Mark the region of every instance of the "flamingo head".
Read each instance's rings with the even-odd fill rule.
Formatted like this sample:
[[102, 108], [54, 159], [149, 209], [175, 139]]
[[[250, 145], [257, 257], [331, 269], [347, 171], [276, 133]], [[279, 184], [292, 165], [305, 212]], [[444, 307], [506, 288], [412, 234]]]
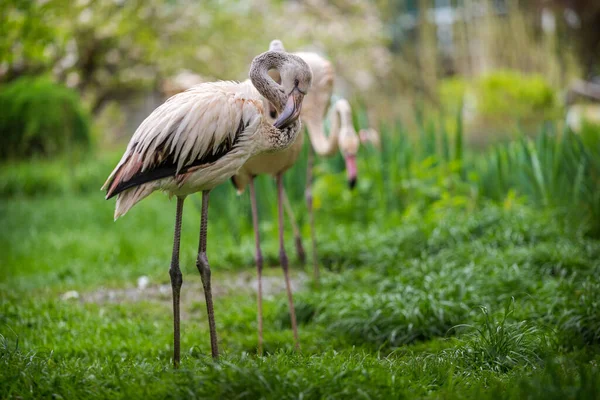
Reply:
[[352, 124], [348, 124], [340, 129], [339, 144], [339, 148], [345, 161], [348, 184], [351, 190], [355, 187], [357, 180], [357, 154], [360, 143], [358, 136]]

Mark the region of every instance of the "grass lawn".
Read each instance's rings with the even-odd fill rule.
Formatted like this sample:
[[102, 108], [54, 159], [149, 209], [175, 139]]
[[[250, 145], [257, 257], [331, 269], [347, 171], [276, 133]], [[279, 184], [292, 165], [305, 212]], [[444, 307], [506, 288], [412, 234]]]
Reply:
[[[325, 269], [321, 286], [316, 288], [299, 265], [293, 267], [302, 352], [295, 354], [280, 270], [276, 268], [276, 235], [269, 217], [262, 222], [264, 249], [273, 268], [266, 269], [269, 287], [265, 302], [265, 357], [256, 357], [256, 309], [252, 237], [249, 231], [238, 237], [227, 230], [227, 219], [218, 217], [219, 204], [209, 227], [209, 258], [212, 264], [218, 334], [223, 357], [217, 362], [211, 361], [207, 322], [199, 276], [194, 264], [200, 213], [190, 200], [184, 212], [181, 267], [184, 274], [182, 321], [182, 368], [176, 372], [171, 368], [172, 332], [168, 270], [175, 203], [156, 193], [118, 222], [112, 223], [112, 205], [95, 192], [68, 196], [55, 193], [36, 197], [11, 196], [0, 203], [0, 398], [405, 398], [598, 398], [600, 394], [600, 281], [600, 243], [579, 233], [550, 211], [529, 208], [521, 204], [485, 205], [468, 210], [458, 204], [407, 213], [393, 220], [362, 224], [319, 217], [320, 256]], [[150, 283], [143, 291], [135, 287], [140, 276], [147, 276]], [[78, 292], [78, 298], [68, 298], [70, 290]]]

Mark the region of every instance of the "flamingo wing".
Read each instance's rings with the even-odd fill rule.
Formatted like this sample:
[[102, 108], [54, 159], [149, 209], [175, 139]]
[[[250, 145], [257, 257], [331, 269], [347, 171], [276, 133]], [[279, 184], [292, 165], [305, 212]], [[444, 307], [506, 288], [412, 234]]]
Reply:
[[238, 143], [250, 124], [254, 126], [257, 118], [262, 118], [263, 112], [262, 105], [259, 97], [242, 93], [236, 90], [239, 84], [232, 82], [219, 82], [199, 85], [172, 97], [159, 107], [143, 121], [134, 134], [122, 159], [110, 176], [103, 187], [107, 192], [106, 198], [108, 199], [127, 189], [158, 179], [177, 176], [186, 172], [191, 168], [215, 162], [233, 149]]

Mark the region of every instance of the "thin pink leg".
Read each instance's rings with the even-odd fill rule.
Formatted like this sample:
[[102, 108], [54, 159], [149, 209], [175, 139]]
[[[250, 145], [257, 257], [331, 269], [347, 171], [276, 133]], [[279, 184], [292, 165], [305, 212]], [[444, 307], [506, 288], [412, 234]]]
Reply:
[[283, 206], [283, 177], [281, 173], [276, 176], [278, 195], [278, 217], [280, 253], [280, 261], [284, 274], [288, 299], [290, 315], [296, 350], [300, 349], [295, 311], [289, 275], [289, 270], [288, 259], [285, 251], [284, 238], [284, 229]]
[[260, 244], [260, 237], [258, 219], [258, 214], [254, 181], [254, 177], [252, 177], [249, 184], [250, 192], [253, 225], [255, 236], [255, 259], [257, 270], [258, 293], [257, 294], [258, 322], [258, 347], [257, 349], [259, 357], [263, 355], [263, 321], [262, 298], [262, 279], [263, 259]]
[[312, 179], [314, 156], [312, 148], [309, 148], [307, 163], [307, 176], [305, 194], [309, 216], [309, 220], [311, 236], [314, 281], [316, 286], [319, 286], [320, 275], [318, 261], [315, 229], [314, 222], [313, 197], [312, 194]]
[[175, 369], [179, 368], [180, 360], [180, 292], [183, 280], [182, 279], [182, 274], [179, 265], [180, 237], [181, 230], [183, 206], [185, 197], [177, 197], [177, 206], [172, 258], [169, 272], [171, 280], [173, 299], [174, 338], [174, 347], [173, 364]]
[[215, 320], [211, 286], [211, 272], [206, 253], [207, 231], [208, 208], [209, 196], [210, 191], [205, 189], [202, 194], [201, 224], [199, 246], [199, 251], [196, 263], [196, 265], [200, 273], [205, 295], [210, 334], [211, 347], [211, 351], [213, 359], [217, 359], [219, 355], [218, 348]]
[[301, 234], [290, 202], [284, 187], [284, 204], [287, 216], [291, 224], [293, 230], [296, 250], [298, 257], [299, 262], [304, 265], [306, 261], [306, 255], [303, 247]]

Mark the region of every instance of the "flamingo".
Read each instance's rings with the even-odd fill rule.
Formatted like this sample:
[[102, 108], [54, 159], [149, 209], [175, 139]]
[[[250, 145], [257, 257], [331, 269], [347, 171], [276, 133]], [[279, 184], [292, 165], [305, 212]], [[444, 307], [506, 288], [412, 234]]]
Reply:
[[198, 74], [188, 70], [182, 70], [177, 74], [173, 76], [169, 77], [162, 82], [161, 88], [161, 92], [165, 95], [165, 99], [171, 97], [176, 94], [184, 91], [190, 88], [199, 84], [209, 81], [204, 77]]
[[[283, 208], [285, 207], [293, 226], [296, 246], [301, 260], [304, 253], [299, 231], [288, 199], [283, 186], [283, 174], [295, 164], [301, 152], [303, 144], [303, 136], [299, 135], [291, 146], [280, 152], [268, 154], [264, 153], [250, 158], [232, 179], [234, 185], [241, 194], [249, 185], [255, 242], [255, 259], [257, 270], [258, 346], [258, 354], [262, 356], [263, 346], [262, 282], [263, 258], [260, 243], [260, 236], [258, 222], [258, 212], [254, 182], [254, 178], [262, 173], [275, 176], [277, 189], [279, 244], [279, 256], [284, 275], [295, 348], [300, 348], [293, 298], [289, 276], [289, 264], [284, 244]], [[314, 53], [294, 53], [304, 59], [311, 68], [313, 75], [313, 82], [310, 93], [304, 99], [301, 120], [307, 124], [313, 145], [318, 154], [332, 155], [341, 147], [347, 162], [350, 186], [353, 186], [356, 179], [355, 157], [358, 146], [358, 140], [351, 122], [351, 111], [347, 101], [340, 101], [335, 110], [340, 119], [335, 121], [332, 133], [328, 139], [322, 132], [322, 122], [328, 107], [333, 88], [333, 69], [330, 63]], [[270, 45], [270, 51], [285, 52], [282, 42], [274, 39]], [[307, 197], [311, 205], [310, 185], [308, 183]], [[315, 256], [315, 277], [318, 281], [318, 269]], [[270, 118], [277, 117], [276, 110], [271, 109]], [[281, 79], [275, 70], [272, 75], [275, 80]], [[311, 206], [311, 227], [315, 227]], [[313, 234], [313, 255], [316, 252]], [[309, 164], [309, 172], [313, 169]]]
[[[300, 154], [303, 143], [303, 135], [299, 134], [292, 145], [282, 151], [274, 153], [265, 153], [257, 155], [249, 159], [231, 180], [240, 195], [246, 186], [250, 187], [251, 206], [256, 249], [255, 254], [255, 259], [257, 270], [258, 293], [257, 297], [258, 317], [258, 354], [262, 356], [263, 346], [262, 288], [262, 280], [263, 258], [260, 246], [260, 237], [258, 223], [258, 214], [254, 178], [261, 174], [275, 175], [278, 197], [279, 260], [284, 274], [291, 323], [294, 339], [294, 346], [297, 351], [300, 346], [293, 298], [289, 276], [289, 263], [284, 244], [283, 221], [283, 203], [284, 199], [283, 174], [294, 165]], [[266, 97], [264, 98], [265, 108], [269, 109], [269, 115], [272, 120], [277, 117], [277, 111]], [[276, 51], [282, 54], [289, 54], [272, 44], [279, 41], [272, 41], [269, 51]], [[274, 80], [281, 81], [282, 77], [278, 71], [270, 71]], [[311, 93], [315, 87], [311, 86]]]
[[[142, 123], [133, 135], [121, 160], [104, 184], [107, 199], [117, 196], [115, 219], [123, 215], [138, 202], [156, 190], [161, 190], [177, 197], [174, 239], [170, 273], [173, 296], [174, 346], [173, 364], [176, 369], [180, 363], [180, 291], [182, 284], [182, 276], [179, 266], [180, 233], [184, 200], [187, 195], [201, 191], [202, 199], [199, 250], [196, 265], [200, 273], [205, 295], [209, 326], [212, 358], [219, 357], [210, 280], [211, 274], [206, 252], [209, 192], [216, 186], [230, 178], [251, 156], [264, 152], [283, 150], [296, 141], [301, 125], [299, 118], [303, 99], [311, 86], [312, 76], [309, 66], [299, 57], [281, 52], [268, 51], [256, 57], [252, 62], [249, 73], [250, 80], [240, 83], [228, 81], [201, 84], [172, 97], [150, 114]], [[278, 110], [279, 118], [272, 124], [267, 118], [263, 104], [263, 97]], [[267, 73], [272, 69], [277, 70], [281, 77], [281, 83], [274, 82]]]
[[[356, 157], [360, 144], [359, 138], [353, 125], [351, 107], [349, 103], [346, 99], [341, 98], [334, 103], [333, 114], [329, 138], [324, 134], [322, 124], [314, 120], [306, 120], [307, 129], [313, 150], [317, 155], [325, 157], [330, 157], [340, 151], [345, 161], [348, 183], [351, 190], [356, 184], [357, 176]], [[312, 189], [312, 183], [314, 155], [309, 151], [307, 166], [307, 178], [305, 195], [308, 209], [311, 238], [313, 262], [314, 279], [318, 284], [319, 278], [319, 273], [314, 216]]]
[[361, 143], [366, 144], [370, 143], [377, 151], [381, 150], [381, 139], [378, 131], [372, 128], [367, 128], [365, 129], [360, 129], [359, 136]]

